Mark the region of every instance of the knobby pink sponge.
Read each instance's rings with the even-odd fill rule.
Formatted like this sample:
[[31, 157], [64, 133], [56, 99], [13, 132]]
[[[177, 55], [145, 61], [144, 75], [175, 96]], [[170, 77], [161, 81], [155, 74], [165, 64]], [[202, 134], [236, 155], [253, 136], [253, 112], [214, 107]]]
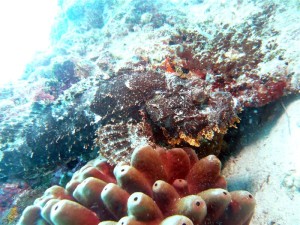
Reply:
[[133, 151], [130, 164], [122, 163], [112, 166], [103, 159], [96, 159], [91, 161], [74, 174], [71, 180], [65, 188], [54, 186], [45, 191], [44, 195], [36, 200], [32, 206], [28, 206], [24, 211], [17, 225], [30, 225], [34, 224], [53, 225], [112, 225], [116, 224], [129, 225], [166, 225], [170, 224], [187, 225], [208, 225], [212, 224], [233, 225], [245, 225], [249, 224], [255, 208], [255, 199], [248, 191], [239, 191], [227, 192], [226, 187], [226, 180], [221, 174], [221, 163], [216, 156], [210, 155], [199, 160], [193, 150], [189, 148], [175, 148], [167, 150], [161, 147], [154, 149], [149, 145]]

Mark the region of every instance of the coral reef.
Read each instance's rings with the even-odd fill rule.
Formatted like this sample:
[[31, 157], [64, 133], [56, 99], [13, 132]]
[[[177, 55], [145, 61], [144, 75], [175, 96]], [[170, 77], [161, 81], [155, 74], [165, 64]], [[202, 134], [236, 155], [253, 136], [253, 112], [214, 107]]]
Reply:
[[[11, 177], [38, 180], [41, 174], [48, 174], [54, 170], [56, 166], [87, 158], [95, 157], [97, 150], [111, 162], [129, 161], [131, 153], [142, 143], [154, 142], [166, 146], [193, 146], [201, 157], [212, 153], [218, 155], [222, 146], [224, 133], [238, 122], [238, 113], [242, 110], [251, 107], [261, 107], [279, 99], [286, 95], [300, 92], [300, 54], [294, 46], [299, 46], [299, 2], [274, 0], [238, 1], [167, 1], [119, 0], [115, 1], [75, 0], [59, 1], [60, 11], [52, 33], [52, 48], [47, 52], [39, 53], [28, 66], [22, 81], [0, 88], [0, 177], [4, 180]], [[172, 217], [168, 221], [179, 219], [182, 217]]]
[[103, 27], [105, 19], [105, 12], [108, 6], [108, 1], [102, 0], [104, 1], [88, 0], [81, 1], [75, 0], [71, 0], [67, 1], [60, 1], [59, 4], [60, 8], [59, 17], [57, 17], [57, 22], [52, 30], [52, 37], [53, 41], [56, 41], [63, 37], [64, 34], [68, 33], [68, 31], [73, 30], [72, 32], [81, 32], [96, 28], [99, 29]]
[[[222, 31], [218, 31], [209, 39], [202, 34], [196, 31], [188, 32], [184, 30], [180, 30], [169, 39], [170, 52], [164, 66], [167, 71], [171, 72], [180, 77], [189, 78], [195, 76], [205, 80], [205, 84], [212, 92], [219, 91], [230, 93], [235, 96], [241, 105], [249, 107], [260, 107], [278, 99], [286, 93], [290, 92], [291, 88], [287, 87], [292, 78], [285, 69], [287, 66], [282, 63], [281, 71], [271, 75], [266, 72], [259, 72], [259, 67], [268, 56], [268, 60], [274, 60], [275, 55], [270, 56], [268, 53], [261, 50], [262, 43], [261, 34], [264, 28], [263, 24], [254, 28], [245, 22], [236, 26], [230, 27], [224, 27]], [[254, 23], [266, 23], [266, 21], [260, 21], [261, 14], [267, 17], [271, 16], [274, 9], [270, 6], [262, 12], [257, 13]], [[257, 35], [253, 38], [253, 34]], [[203, 29], [208, 29], [204, 26]]]
[[[278, 35], [279, 31], [270, 29], [266, 34], [267, 25], [276, 12], [278, 4], [263, 5], [262, 9], [245, 16], [241, 21], [232, 24], [214, 23], [208, 19], [208, 23], [190, 21], [195, 27], [178, 26], [174, 29], [153, 30], [163, 37], [158, 41], [153, 33], [149, 34], [147, 29], [140, 28], [127, 36], [138, 40], [140, 44], [128, 45], [128, 38], [119, 39], [115, 42], [101, 46], [102, 55], [98, 57], [96, 62], [105, 77], [100, 84], [91, 107], [92, 111], [101, 116], [98, 134], [102, 134], [96, 139], [96, 143], [100, 148], [100, 153], [115, 162], [119, 160], [117, 152], [109, 154], [100, 139], [110, 139], [110, 143], [119, 144], [119, 135], [118, 131], [106, 133], [107, 124], [111, 127], [115, 125], [121, 126], [125, 123], [135, 123], [145, 119], [152, 129], [152, 138], [155, 143], [174, 146], [192, 146], [197, 147], [204, 143], [214, 143], [219, 142], [230, 127], [235, 127], [239, 121], [238, 113], [246, 107], [260, 107], [277, 100], [284, 95], [299, 92], [294, 75], [289, 69], [289, 62], [283, 57], [286, 53], [275, 44], [264, 40], [267, 35]], [[123, 151], [127, 148], [128, 153], [127, 159], [133, 150], [128, 141], [132, 139], [128, 133], [128, 137], [123, 137], [125, 141], [120, 156], [127, 158]], [[218, 154], [221, 149], [217, 148], [207, 148], [207, 154], [213, 153]], [[276, 64], [276, 69], [270, 71], [270, 64]], [[140, 41], [139, 35], [147, 38]], [[166, 20], [165, 26], [170, 25]], [[144, 48], [148, 45], [152, 48]]]
[[[105, 133], [103, 126], [123, 125], [108, 122], [110, 116], [106, 112], [97, 110], [100, 115], [107, 115], [102, 119], [89, 110], [95, 92], [98, 87], [112, 93], [114, 98], [120, 97], [112, 117], [127, 123], [132, 118], [140, 118], [138, 109], [142, 109], [148, 123], [152, 128], [153, 138], [164, 137], [163, 144], [198, 145], [212, 138], [219, 141], [228, 128], [238, 121], [236, 115], [242, 108], [262, 106], [278, 99], [283, 95], [300, 92], [299, 54], [292, 46], [298, 46], [298, 13], [292, 13], [299, 6], [293, 6], [294, 2], [238, 1], [233, 3], [208, 1], [184, 1], [175, 4], [156, 1], [147, 2], [139, 0], [129, 1], [119, 1], [68, 0], [59, 2], [60, 10], [52, 35], [52, 49], [46, 52], [37, 54], [33, 61], [27, 65], [27, 69], [18, 85], [1, 88], [0, 139], [0, 177], [29, 174], [36, 176], [39, 169], [44, 168], [46, 172], [53, 168], [58, 160], [66, 162], [80, 155], [86, 156], [94, 149], [93, 140], [99, 133]], [[148, 75], [155, 78], [150, 86], [141, 89], [141, 93], [136, 90], [128, 90], [126, 81], [130, 78], [130, 84], [134, 87], [140, 87], [141, 83]], [[120, 92], [140, 101], [134, 106], [134, 102], [110, 89], [114, 82], [119, 86]], [[174, 80], [178, 89], [170, 89], [163, 79], [170, 81]], [[92, 106], [94, 109], [95, 103], [104, 93], [99, 90]], [[206, 107], [212, 111], [211, 116], [203, 115]], [[141, 100], [129, 93], [142, 95], [146, 98]], [[186, 115], [183, 120], [180, 112], [187, 112], [193, 116]], [[178, 107], [174, 108], [173, 101], [178, 101]], [[125, 140], [132, 140], [130, 134]], [[32, 160], [38, 165], [32, 167]], [[217, 154], [219, 151], [207, 152]], [[169, 118], [176, 116], [174, 121]], [[48, 123], [48, 129], [43, 125]], [[112, 107], [108, 109], [112, 113]]]
[[220, 174], [221, 164], [216, 156], [210, 155], [199, 160], [191, 148], [181, 148], [165, 149], [157, 146], [155, 150], [150, 146], [145, 146], [133, 152], [130, 164], [120, 163], [115, 166], [108, 164], [106, 160], [99, 158], [91, 161], [74, 174], [70, 182], [63, 188], [59, 186], [54, 186], [45, 191], [44, 195], [34, 201], [34, 205], [26, 207], [17, 225], [42, 224], [67, 225], [128, 224], [220, 224], [241, 225], [249, 224], [255, 207], [254, 197], [248, 191], [227, 191], [225, 178]]
[[[13, 98], [21, 98], [25, 103], [13, 103], [20, 110], [14, 113], [14, 109], [8, 107], [5, 112], [4, 118], [0, 121], [1, 127], [0, 131], [1, 135], [0, 142], [1, 155], [0, 160], [0, 178], [18, 177], [30, 179], [38, 176], [38, 173], [55, 169], [57, 166], [57, 161], [66, 162], [66, 163], [88, 155], [92, 153], [94, 134], [97, 127], [93, 122], [96, 118], [90, 110], [86, 110], [89, 106], [89, 99], [94, 95], [94, 91], [88, 87], [90, 80], [87, 78], [76, 82], [82, 87], [68, 87], [69, 84], [74, 82], [67, 79], [67, 83], [61, 82], [61, 86], [51, 84], [54, 89], [50, 92], [46, 93], [41, 89], [33, 95], [26, 95], [27, 92], [23, 93], [17, 93], [14, 89]], [[50, 101], [46, 104], [47, 99], [51, 93]], [[35, 91], [36, 87], [30, 87]], [[82, 153], [82, 149], [88, 150]], [[18, 92], [25, 90], [19, 89]], [[73, 106], [76, 101], [76, 107]]]
[[[5, 182], [0, 182], [0, 219], [4, 214], [8, 213], [8, 217], [10, 214], [11, 218], [15, 215], [15, 209], [11, 208], [11, 209], [9, 208], [13, 205], [14, 197], [14, 196], [21, 193], [28, 188], [28, 184], [21, 180], [8, 180]], [[6, 212], [7, 209], [10, 209], [11, 213], [10, 212]]]

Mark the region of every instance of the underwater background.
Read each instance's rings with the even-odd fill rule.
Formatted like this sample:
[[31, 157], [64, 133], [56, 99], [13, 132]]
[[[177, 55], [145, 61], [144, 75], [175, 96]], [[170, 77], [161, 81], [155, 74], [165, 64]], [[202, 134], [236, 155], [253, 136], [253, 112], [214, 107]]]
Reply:
[[[124, 224], [229, 224], [233, 225], [260, 224], [281, 225], [300, 224], [300, 175], [298, 139], [300, 132], [300, 103], [299, 99], [300, 81], [300, 2], [296, 0], [283, 1], [275, 0], [203, 0], [164, 1], [120, 0], [58, 0], [58, 12], [51, 30], [51, 47], [45, 51], [39, 52], [27, 63], [21, 79], [0, 85], [0, 224], [52, 224], [56, 225], [81, 224]], [[111, 193], [105, 196], [104, 190], [108, 182]], [[126, 170], [131, 171], [129, 175], [119, 175]], [[142, 199], [140, 204], [135, 203], [135, 197]], [[178, 185], [179, 180], [186, 182], [185, 186]], [[135, 192], [147, 194], [148, 198]], [[137, 210], [144, 207], [144, 212]]]

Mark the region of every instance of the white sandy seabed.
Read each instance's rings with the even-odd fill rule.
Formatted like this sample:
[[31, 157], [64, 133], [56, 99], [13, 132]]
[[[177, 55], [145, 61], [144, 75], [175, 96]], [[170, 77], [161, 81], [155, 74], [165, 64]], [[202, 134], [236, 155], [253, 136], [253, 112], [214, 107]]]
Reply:
[[[224, 164], [223, 173], [228, 180], [229, 188], [236, 189], [245, 189], [251, 192], [255, 196], [257, 203], [255, 213], [252, 220], [251, 225], [295, 225], [300, 224], [300, 129], [300, 99], [296, 99], [287, 106], [281, 105], [285, 108], [285, 112], [271, 125], [267, 125], [260, 130], [257, 130], [258, 139], [247, 146], [243, 146], [239, 153], [232, 157]], [[232, 187], [231, 183], [236, 185]]]

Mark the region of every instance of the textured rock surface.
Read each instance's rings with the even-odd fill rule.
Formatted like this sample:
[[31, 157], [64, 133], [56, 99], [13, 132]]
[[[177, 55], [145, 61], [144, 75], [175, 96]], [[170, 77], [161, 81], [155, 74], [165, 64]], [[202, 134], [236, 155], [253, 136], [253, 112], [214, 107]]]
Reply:
[[[134, 32], [125, 33], [127, 37], [102, 46], [100, 50], [106, 53], [97, 58], [97, 63], [108, 81], [101, 82], [91, 109], [102, 117], [100, 123], [105, 125], [109, 123], [122, 123], [138, 119], [141, 108], [143, 112], [140, 118], [146, 117], [146, 121], [153, 127], [154, 142], [163, 141], [154, 138], [164, 136], [163, 143], [174, 145], [179, 144], [197, 146], [212, 139], [212, 143], [220, 141], [224, 133], [239, 120], [236, 114], [245, 107], [260, 107], [277, 100], [284, 95], [299, 92], [299, 69], [297, 65], [300, 56], [296, 53], [278, 46], [286, 46], [282, 37], [290, 38], [293, 43], [299, 44], [295, 36], [289, 37], [286, 31], [279, 30], [273, 18], [278, 22], [282, 20], [282, 15], [288, 13], [287, 6], [274, 3], [268, 4], [261, 2], [241, 2], [217, 4], [208, 3], [196, 5], [185, 3], [187, 8], [191, 9], [192, 18], [188, 16], [189, 26], [183, 22], [185, 15], [174, 6], [176, 18], [166, 19], [164, 26], [157, 29], [153, 28], [151, 22], [147, 25], [136, 25]], [[213, 19], [218, 9], [224, 13], [223, 20]], [[241, 13], [243, 7], [253, 7], [252, 13]], [[296, 34], [299, 30], [299, 26], [294, 25], [291, 31]], [[202, 17], [197, 16], [197, 12], [206, 12]], [[105, 134], [105, 129], [100, 128], [98, 133]], [[130, 39], [139, 40], [130, 45]], [[120, 87], [120, 93], [113, 88]], [[115, 141], [110, 132], [111, 142]], [[130, 136], [123, 138], [130, 141]], [[111, 155], [114, 162], [115, 153]], [[148, 83], [143, 81], [149, 77]], [[110, 113], [106, 115], [104, 108]], [[109, 155], [106, 150], [102, 154]], [[160, 35], [160, 40], [154, 39]], [[125, 145], [124, 150], [131, 145]], [[175, 26], [176, 22], [182, 26]], [[153, 46], [150, 49], [144, 46]], [[296, 14], [290, 16], [297, 18]], [[166, 8], [162, 7], [162, 13]], [[220, 150], [214, 150], [216, 154]], [[145, 86], [145, 89], [138, 87]]]
[[[94, 92], [87, 86], [88, 80], [79, 81], [81, 88], [75, 87], [67, 89], [54, 100], [48, 103], [35, 101], [28, 96], [17, 96], [26, 102], [18, 106], [20, 111], [19, 113], [6, 114], [1, 123], [1, 141], [0, 146], [1, 150], [0, 177], [4, 179], [8, 177], [33, 178], [37, 176], [37, 172], [42, 173], [43, 169], [48, 170], [56, 167], [58, 161], [67, 162], [78, 159], [91, 153], [96, 126], [94, 125], [95, 117], [89, 109], [89, 99], [93, 97]], [[82, 149], [86, 149], [84, 153]], [[32, 87], [33, 91], [36, 88]]]

